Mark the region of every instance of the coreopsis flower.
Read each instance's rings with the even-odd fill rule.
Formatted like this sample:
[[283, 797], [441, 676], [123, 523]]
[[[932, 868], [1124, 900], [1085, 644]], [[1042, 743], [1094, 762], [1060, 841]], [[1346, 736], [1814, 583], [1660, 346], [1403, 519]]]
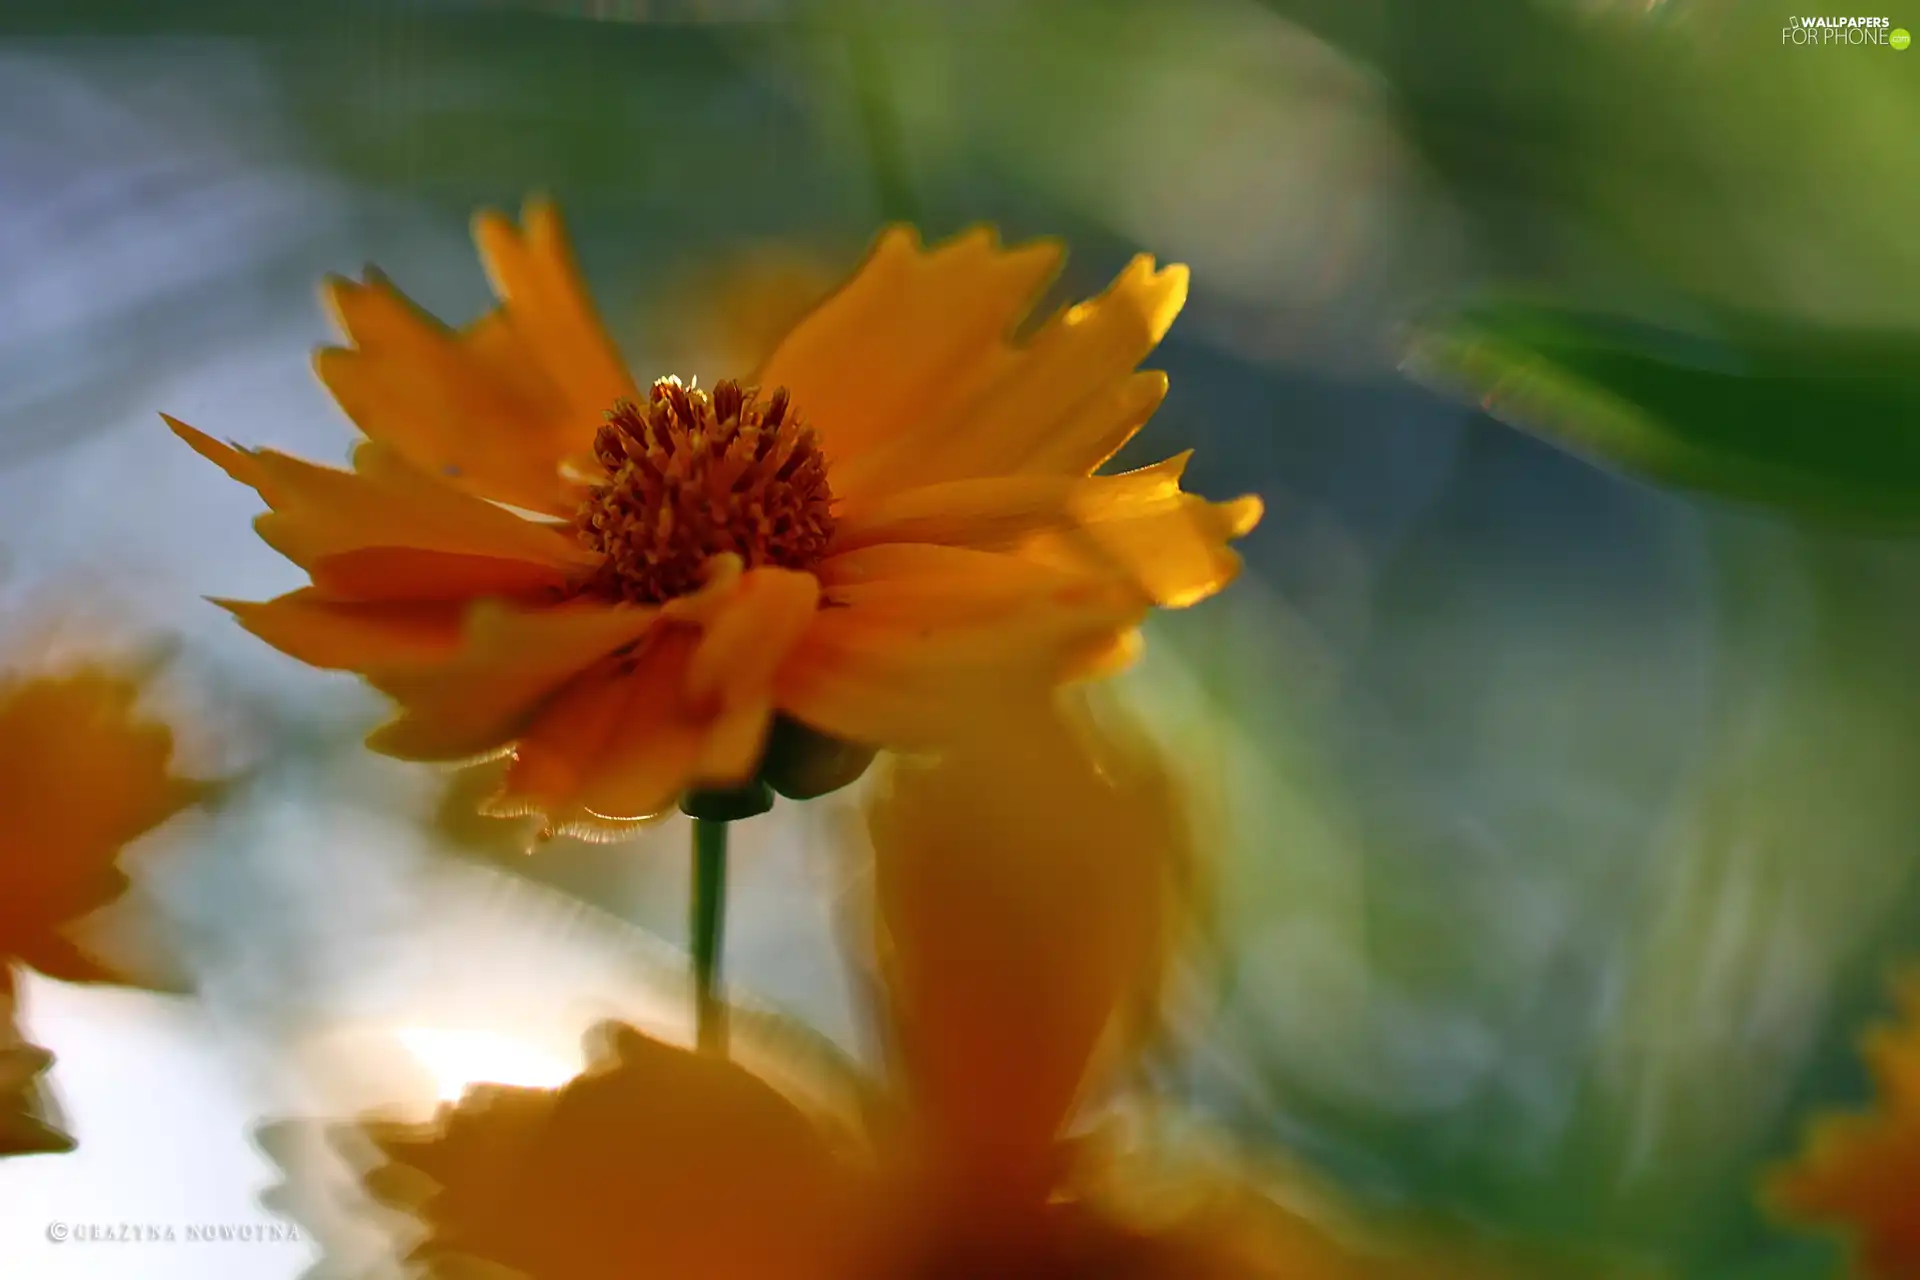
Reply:
[[13, 967], [18, 964], [67, 982], [138, 982], [82, 950], [68, 934], [68, 926], [119, 898], [130, 883], [119, 863], [125, 846], [202, 796], [205, 787], [172, 774], [173, 736], [168, 726], [137, 711], [145, 677], [130, 669], [99, 665], [61, 674], [0, 674], [0, 1155], [68, 1150], [73, 1142], [53, 1124], [39, 1078], [53, 1061], [50, 1054], [24, 1041], [13, 1021]]
[[535, 201], [519, 225], [489, 212], [473, 228], [501, 305], [458, 331], [423, 314], [382, 278], [328, 281], [324, 293], [350, 345], [320, 351], [317, 373], [365, 436], [346, 471], [222, 443], [169, 418], [180, 436], [266, 499], [260, 535], [309, 573], [312, 585], [265, 603], [227, 603], [245, 627], [301, 661], [360, 673], [399, 707], [369, 744], [396, 757], [441, 761], [512, 753], [494, 810], [547, 815], [549, 828], [645, 818], [686, 792], [765, 780], [784, 795], [813, 795], [865, 761], [855, 750], [843, 769], [818, 763], [827, 744], [916, 746], [934, 742], [984, 700], [1019, 700], [1121, 661], [1151, 607], [1189, 605], [1231, 581], [1239, 562], [1227, 545], [1259, 519], [1257, 499], [1211, 504], [1180, 490], [1184, 456], [1121, 475], [1093, 475], [1148, 419], [1167, 389], [1163, 374], [1135, 371], [1184, 303], [1186, 271], [1138, 257], [1102, 295], [1064, 310], [1022, 342], [1011, 337], [1062, 260], [1053, 242], [1004, 249], [983, 229], [928, 250], [904, 227], [886, 232], [851, 279], [798, 323], [756, 372], [703, 390], [668, 377], [642, 385], [622, 362], [581, 285], [556, 211]]
[[1009, 725], [930, 764], [899, 764], [871, 808], [881, 1007], [872, 1011], [889, 1036], [889, 1073], [853, 1124], [826, 1122], [738, 1064], [607, 1026], [590, 1069], [558, 1090], [479, 1086], [427, 1125], [369, 1125], [384, 1160], [364, 1176], [376, 1199], [414, 1215], [422, 1233], [412, 1254], [438, 1276], [494, 1267], [536, 1280], [583, 1280], [656, 1274], [695, 1280], [909, 1280], [988, 1276], [1149, 1280], [1353, 1274], [1345, 1250], [1250, 1187], [1163, 1181], [1144, 1195], [1138, 1178], [1116, 1177], [1104, 1145], [1080, 1130], [1134, 1046], [1118, 1021], [1131, 999], [1161, 983], [1180, 924], [1173, 887], [1190, 852], [1167, 775], [1132, 745], [1092, 735], [1087, 722]]
[[1863, 1046], [1877, 1092], [1876, 1107], [1863, 1114], [1825, 1117], [1815, 1123], [1801, 1156], [1771, 1179], [1767, 1189], [1771, 1205], [1788, 1220], [1835, 1229], [1850, 1239], [1858, 1274], [1878, 1280], [1913, 1280], [1920, 1275], [1920, 974], [1909, 975], [1898, 987], [1901, 1015], [1896, 1023], [1873, 1030]]

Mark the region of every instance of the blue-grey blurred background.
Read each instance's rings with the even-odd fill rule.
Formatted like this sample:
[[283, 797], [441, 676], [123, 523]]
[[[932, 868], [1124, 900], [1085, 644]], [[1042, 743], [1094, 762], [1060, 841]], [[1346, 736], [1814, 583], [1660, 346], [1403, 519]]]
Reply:
[[[732, 373], [894, 219], [943, 235], [980, 221], [1074, 246], [1062, 297], [1094, 291], [1138, 249], [1192, 265], [1192, 301], [1157, 356], [1173, 392], [1123, 462], [1196, 447], [1191, 488], [1268, 500], [1241, 585], [1160, 624], [1131, 687], [1227, 815], [1218, 947], [1201, 977], [1214, 1005], [1178, 1082], [1214, 1121], [1327, 1177], [1359, 1203], [1553, 1258], [1544, 1275], [1819, 1276], [1835, 1255], [1767, 1225], [1752, 1204], [1758, 1171], [1790, 1151], [1808, 1111], [1863, 1096], [1853, 1037], [1884, 1008], [1887, 966], [1918, 938], [1920, 555], [1909, 540], [1920, 368], [1920, 52], [1785, 45], [1777, 6], [1696, 0], [1300, 0], [462, 3], [8, 0], [0, 15], [0, 586], [9, 611], [74, 602], [184, 639], [173, 674], [246, 750], [246, 781], [225, 810], [173, 832], [145, 885], [198, 998], [25, 984], [25, 1028], [61, 1057], [51, 1077], [80, 1151], [0, 1164], [0, 1251], [8, 1276], [291, 1277], [318, 1261], [315, 1246], [47, 1244], [47, 1222], [258, 1223], [275, 1168], [247, 1136], [253, 1118], [367, 1105], [380, 1088], [339, 1065], [374, 1043], [439, 1076], [564, 1074], [577, 1033], [599, 1011], [671, 1018], [672, 962], [620, 922], [680, 938], [686, 832], [673, 823], [630, 846], [558, 843], [525, 857], [521, 831], [442, 819], [444, 775], [367, 756], [358, 743], [380, 704], [348, 679], [308, 671], [253, 642], [201, 596], [264, 598], [300, 578], [246, 529], [257, 500], [177, 444], [156, 415], [336, 462], [353, 437], [306, 367], [325, 330], [313, 283], [371, 261], [449, 320], [486, 305], [466, 217], [544, 190], [561, 200], [599, 305], [640, 373]], [[859, 1007], [834, 945], [847, 895], [835, 841], [846, 803], [782, 809], [741, 832], [727, 961], [735, 983], [860, 1053]], [[1402, 363], [1412, 350], [1473, 351], [1540, 384], [1514, 413], [1472, 361]], [[1560, 318], [1551, 340], [1530, 337], [1512, 298]]]

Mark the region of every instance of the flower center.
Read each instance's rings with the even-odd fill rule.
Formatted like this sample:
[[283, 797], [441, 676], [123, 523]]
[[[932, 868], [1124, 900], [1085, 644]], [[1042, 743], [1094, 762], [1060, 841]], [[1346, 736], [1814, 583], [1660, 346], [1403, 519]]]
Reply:
[[603, 594], [633, 602], [656, 603], [692, 592], [702, 584], [709, 559], [724, 552], [738, 555], [746, 568], [768, 565], [801, 570], [814, 568], [824, 554], [834, 526], [825, 459], [813, 431], [805, 425], [781, 388], [762, 404], [756, 390], [723, 380], [709, 393], [667, 377], [654, 383], [644, 409], [624, 400], [615, 405], [595, 439], [595, 453], [608, 478], [591, 489], [575, 520], [583, 543], [606, 557], [591, 586]]

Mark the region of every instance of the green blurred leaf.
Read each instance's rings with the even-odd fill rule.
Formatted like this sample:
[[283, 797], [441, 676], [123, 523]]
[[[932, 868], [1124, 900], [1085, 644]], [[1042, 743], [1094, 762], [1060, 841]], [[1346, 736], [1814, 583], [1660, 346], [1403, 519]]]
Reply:
[[1920, 259], [1912, 253], [1910, 230], [1920, 209], [1915, 149], [1905, 143], [1920, 124], [1920, 77], [1891, 49], [1793, 49], [1781, 45], [1785, 9], [1717, 3], [1565, 3], [1560, 0], [1469, 0], [1445, 7], [1414, 0], [1264, 0], [1268, 9], [1300, 24], [1376, 72], [1404, 136], [1459, 216], [1473, 271], [1502, 280], [1551, 281], [1591, 299], [1659, 297], [1676, 290], [1755, 310], [1912, 322]]
[[1920, 526], [1920, 333], [1838, 329], [1802, 321], [1722, 318], [1712, 338], [1589, 312], [1518, 302], [1496, 302], [1476, 307], [1416, 335], [1408, 357], [1409, 370], [1426, 381], [1474, 396], [1487, 413], [1593, 461], [1660, 484], [1764, 504], [1797, 515], [1902, 531]]

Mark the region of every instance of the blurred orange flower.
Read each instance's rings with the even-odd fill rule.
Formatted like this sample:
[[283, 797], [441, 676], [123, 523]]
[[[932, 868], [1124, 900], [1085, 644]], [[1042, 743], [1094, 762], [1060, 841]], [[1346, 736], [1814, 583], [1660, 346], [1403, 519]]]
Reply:
[[1899, 983], [1900, 1020], [1870, 1032], [1863, 1049], [1878, 1092], [1878, 1107], [1864, 1114], [1826, 1117], [1817, 1122], [1798, 1161], [1777, 1172], [1766, 1187], [1769, 1201], [1782, 1216], [1801, 1223], [1826, 1225], [1844, 1232], [1853, 1242], [1858, 1273], [1879, 1280], [1913, 1280], [1920, 1275], [1920, 972]]
[[534, 201], [519, 224], [485, 212], [473, 228], [501, 305], [462, 330], [444, 328], [380, 278], [329, 281], [324, 292], [351, 345], [319, 352], [317, 373], [365, 435], [348, 472], [224, 444], [169, 418], [179, 435], [267, 500], [260, 535], [311, 574], [312, 585], [269, 602], [226, 605], [267, 642], [314, 666], [358, 671], [400, 706], [370, 745], [406, 759], [458, 760], [511, 751], [497, 811], [546, 814], [550, 828], [650, 816], [692, 786], [734, 786], [756, 775], [775, 714], [848, 743], [910, 746], [934, 742], [983, 698], [1022, 698], [1121, 660], [1151, 606], [1183, 607], [1222, 588], [1239, 567], [1227, 544], [1257, 523], [1257, 499], [1212, 504], [1180, 491], [1184, 456], [1124, 475], [1092, 475], [1149, 418], [1167, 389], [1163, 374], [1136, 371], [1185, 301], [1186, 271], [1138, 257], [1103, 295], [1064, 310], [1019, 344], [1010, 337], [1061, 264], [1062, 248], [1048, 241], [1005, 250], [983, 229], [926, 250], [909, 228], [886, 231], [855, 275], [793, 328], [746, 384], [719, 382], [708, 392], [665, 378], [644, 390], [623, 364], [582, 288], [556, 211]]
[[172, 775], [173, 734], [167, 725], [143, 715], [135, 708], [145, 689], [145, 677], [132, 671], [98, 665], [61, 675], [0, 676], [0, 897], [0, 960], [16, 961], [62, 981], [120, 981], [125, 979], [78, 950], [62, 928], [119, 897], [130, 883], [118, 863], [124, 846], [203, 796], [206, 785]]
[[52, 1123], [51, 1105], [38, 1083], [53, 1057], [23, 1040], [13, 1020], [13, 967], [16, 963], [68, 982], [138, 982], [86, 953], [64, 932], [67, 926], [119, 898], [130, 884], [119, 863], [124, 846], [201, 797], [204, 786], [172, 775], [173, 736], [168, 727], [135, 711], [146, 681], [133, 670], [102, 665], [57, 675], [0, 674], [0, 873], [0, 1156], [69, 1150], [74, 1143]]
[[899, 764], [870, 811], [883, 1010], [893, 1070], [860, 1124], [824, 1125], [743, 1067], [609, 1026], [591, 1069], [557, 1091], [480, 1086], [428, 1125], [372, 1125], [368, 1131], [387, 1160], [365, 1176], [375, 1198], [413, 1213], [426, 1231], [415, 1255], [448, 1276], [477, 1261], [543, 1280], [659, 1275], [701, 1280], [900, 1280], [992, 1276], [1205, 1280], [1209, 1277], [1353, 1275], [1343, 1248], [1246, 1185], [1156, 1187], [1150, 1218], [1116, 1189], [1125, 1181], [1075, 1127], [1130, 1055], [1120, 1016], [1132, 998], [1158, 991], [1180, 923], [1176, 891], [1190, 853], [1173, 786], [1141, 744], [1095, 732], [1091, 719], [1004, 724], [991, 742], [972, 740], [933, 763]]

